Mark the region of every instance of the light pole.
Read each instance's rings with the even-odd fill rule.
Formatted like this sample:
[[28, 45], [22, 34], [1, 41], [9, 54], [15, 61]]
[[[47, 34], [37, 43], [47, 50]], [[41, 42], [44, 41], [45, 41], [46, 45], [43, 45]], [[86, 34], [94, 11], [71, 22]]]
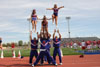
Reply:
[[70, 26], [69, 19], [70, 21], [71, 17], [66, 17], [66, 19], [68, 22], [68, 28], [69, 40], [70, 38]]
[[29, 18], [27, 18], [27, 21], [29, 21], [29, 43], [28, 47], [30, 48], [30, 33], [31, 29], [30, 31], [30, 25], [31, 19]]

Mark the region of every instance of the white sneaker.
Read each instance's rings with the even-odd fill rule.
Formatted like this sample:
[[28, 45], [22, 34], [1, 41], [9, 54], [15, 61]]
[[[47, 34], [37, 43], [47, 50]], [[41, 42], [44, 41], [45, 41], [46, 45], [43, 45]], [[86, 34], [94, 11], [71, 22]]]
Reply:
[[34, 67], [34, 64], [32, 64], [32, 67]]
[[59, 64], [62, 65], [62, 63]]
[[56, 62], [55, 66], [59, 65], [57, 64]]

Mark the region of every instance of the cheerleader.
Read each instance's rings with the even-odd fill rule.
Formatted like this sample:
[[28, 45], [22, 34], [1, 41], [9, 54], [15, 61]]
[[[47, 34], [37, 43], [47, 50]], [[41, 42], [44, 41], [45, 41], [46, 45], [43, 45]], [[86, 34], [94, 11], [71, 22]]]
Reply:
[[58, 14], [59, 9], [64, 8], [64, 6], [58, 7], [57, 8], [57, 3], [56, 5], [55, 3], [53, 8], [47, 8], [47, 10], [53, 10], [52, 21], [54, 25], [54, 21], [55, 19], [56, 28], [57, 26]]

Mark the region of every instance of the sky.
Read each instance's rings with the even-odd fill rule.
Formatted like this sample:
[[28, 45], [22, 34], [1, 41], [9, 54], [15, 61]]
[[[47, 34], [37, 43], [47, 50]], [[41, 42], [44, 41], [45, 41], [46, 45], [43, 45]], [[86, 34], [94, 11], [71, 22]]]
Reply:
[[[27, 21], [27, 18], [29, 18], [31, 14], [33, 9], [36, 9], [36, 12], [39, 18], [41, 18], [45, 15], [49, 18], [51, 18], [53, 13], [53, 11], [51, 10], [46, 10], [46, 8], [51, 8], [56, 4], [59, 6], [57, 7], [63, 6], [65, 7], [60, 10], [59, 9], [58, 22], [58, 30], [59, 28], [61, 35], [62, 33], [62, 38], [67, 38], [68, 36], [68, 26], [67, 22], [66, 17], [71, 17], [71, 19], [69, 21], [70, 25], [71, 37], [87, 37], [96, 36], [100, 38], [100, 0], [0, 0], [0, 37], [2, 37], [4, 43], [11, 42], [16, 42], [20, 40], [22, 40], [26, 42], [29, 41], [29, 29], [33, 30], [32, 29], [31, 22]], [[55, 25], [53, 25], [51, 20], [49, 20], [48, 23], [49, 26], [48, 27], [49, 31], [51, 34], [52, 35], [55, 28], [56, 28]], [[40, 32], [41, 25], [41, 21], [39, 20], [37, 24], [37, 32]], [[33, 33], [33, 37], [36, 37], [36, 33]], [[30, 28], [29, 26], [30, 24]]]

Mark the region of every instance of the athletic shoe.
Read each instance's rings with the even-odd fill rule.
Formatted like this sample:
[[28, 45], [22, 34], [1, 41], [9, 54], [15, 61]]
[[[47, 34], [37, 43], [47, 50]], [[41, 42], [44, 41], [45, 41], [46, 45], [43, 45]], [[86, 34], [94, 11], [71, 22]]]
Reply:
[[55, 66], [59, 65], [57, 64], [56, 62]]
[[62, 63], [59, 64], [62, 65]]
[[32, 67], [34, 67], [34, 64], [32, 64]]
[[50, 65], [52, 65], [52, 63], [47, 63]]

